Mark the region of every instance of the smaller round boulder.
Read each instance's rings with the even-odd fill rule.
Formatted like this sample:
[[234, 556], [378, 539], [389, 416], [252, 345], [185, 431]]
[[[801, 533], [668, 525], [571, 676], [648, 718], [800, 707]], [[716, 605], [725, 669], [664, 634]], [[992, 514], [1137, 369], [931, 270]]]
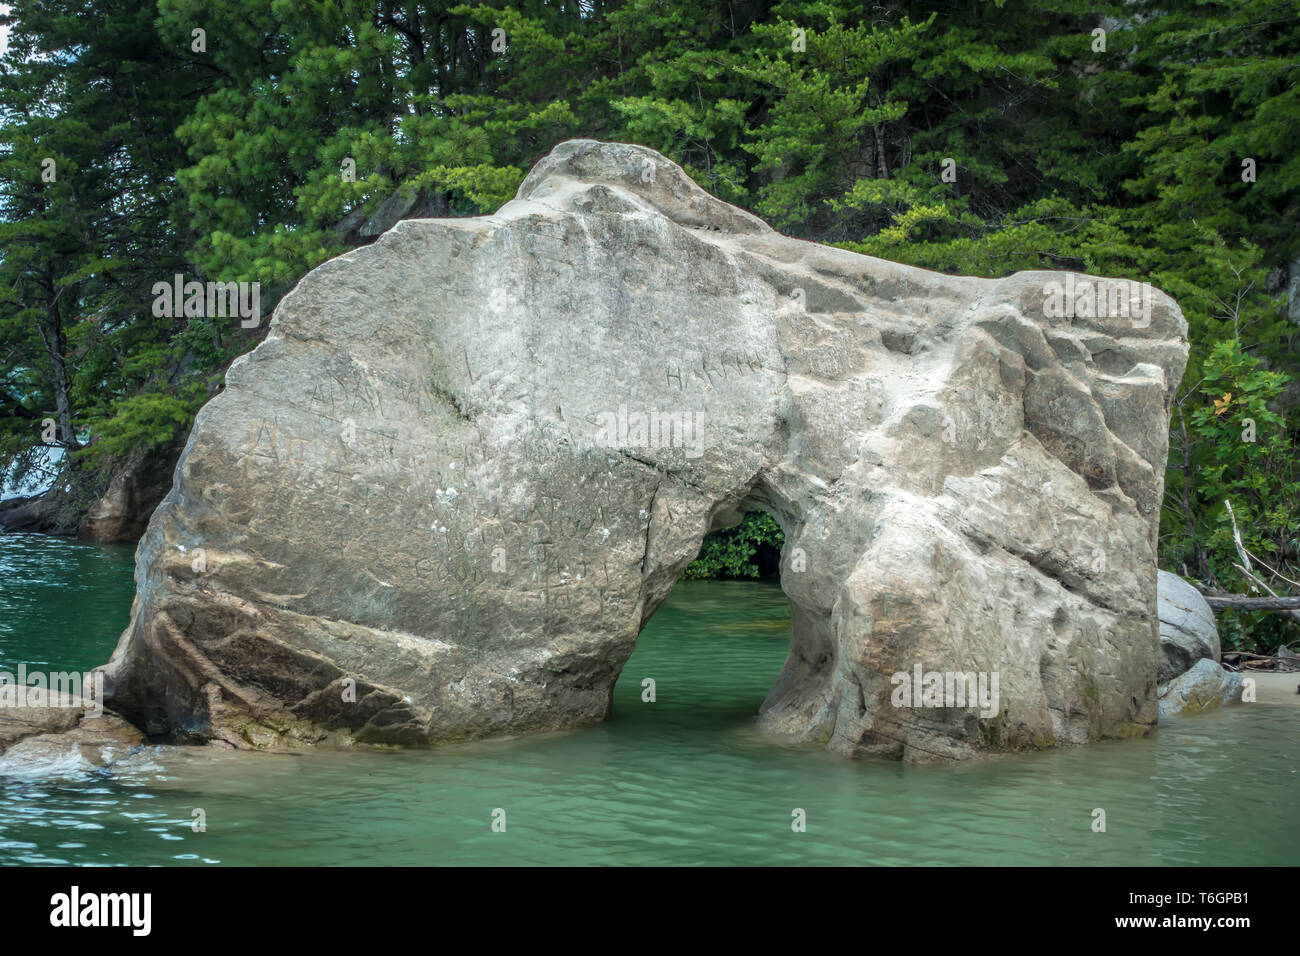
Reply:
[[1158, 683], [1165, 684], [1191, 669], [1199, 660], [1208, 659], [1217, 663], [1220, 655], [1220, 642], [1212, 610], [1199, 592], [1179, 576], [1160, 570], [1157, 586], [1161, 652], [1158, 667]]

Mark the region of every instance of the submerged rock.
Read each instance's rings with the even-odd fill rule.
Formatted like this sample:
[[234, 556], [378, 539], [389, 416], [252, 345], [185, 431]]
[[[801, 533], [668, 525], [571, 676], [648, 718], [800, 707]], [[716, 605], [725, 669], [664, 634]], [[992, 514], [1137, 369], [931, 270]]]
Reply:
[[23, 533], [58, 532], [54, 516], [56, 510], [53, 498], [45, 493], [31, 496], [9, 499], [0, 503], [0, 532], [9, 533]]
[[1167, 684], [1162, 684], [1159, 689], [1159, 717], [1163, 718], [1179, 714], [1193, 714], [1217, 708], [1223, 704], [1240, 699], [1244, 680], [1242, 674], [1226, 670], [1214, 660], [1201, 659], [1190, 669]]
[[[770, 510], [787, 536], [780, 571], [795, 622], [791, 654], [760, 715], [767, 730], [848, 753], [950, 758], [1144, 733], [1155, 724], [1158, 641], [1155, 551], [1171, 398], [1187, 359], [1186, 325], [1174, 301], [1156, 291], [1047, 271], [994, 280], [947, 276], [781, 236], [755, 217], [711, 197], [665, 157], [643, 147], [578, 140], [556, 146], [493, 217], [401, 221], [376, 242], [317, 267], [278, 306], [266, 341], [231, 367], [226, 390], [201, 410], [169, 492], [139, 547], [134, 616], [110, 664], [112, 705], [152, 733], [254, 747], [353, 741], [410, 744], [581, 726], [602, 720], [636, 638], [711, 530], [736, 523], [746, 510]], [[894, 693], [916, 670], [917, 695]]]
[[1158, 673], [1158, 682], [1165, 683], [1187, 671], [1200, 659], [1209, 659], [1217, 664], [1220, 654], [1220, 641], [1212, 610], [1201, 594], [1181, 577], [1162, 570], [1158, 572], [1158, 611], [1160, 623], [1161, 656]]
[[144, 744], [146, 740], [137, 729], [118, 716], [105, 712], [96, 715], [79, 701], [61, 694], [56, 706], [0, 706], [0, 776], [26, 772], [35, 767], [48, 768], [67, 758], [97, 766], [105, 764]]

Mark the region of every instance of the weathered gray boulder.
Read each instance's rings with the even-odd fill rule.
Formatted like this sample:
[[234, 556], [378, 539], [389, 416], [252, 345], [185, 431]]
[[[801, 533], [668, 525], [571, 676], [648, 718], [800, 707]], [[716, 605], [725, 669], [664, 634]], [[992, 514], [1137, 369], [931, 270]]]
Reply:
[[1168, 683], [1159, 685], [1159, 715], [1161, 719], [1178, 714], [1193, 714], [1215, 709], [1224, 704], [1240, 698], [1244, 682], [1243, 674], [1225, 670], [1217, 661], [1204, 658], [1197, 661], [1194, 666]]
[[1201, 594], [1181, 577], [1162, 570], [1158, 572], [1157, 592], [1160, 627], [1161, 655], [1157, 679], [1162, 684], [1186, 672], [1200, 659], [1209, 659], [1217, 663], [1220, 655], [1220, 642], [1212, 610]]
[[134, 616], [110, 664], [110, 705], [152, 732], [256, 747], [357, 742], [417, 744], [592, 724], [607, 716], [613, 686], [641, 630], [711, 531], [758, 507], [773, 512], [787, 534], [781, 573], [795, 622], [791, 655], [760, 716], [766, 729], [843, 752], [945, 758], [1141, 734], [1155, 724], [1158, 646], [1155, 551], [1170, 399], [1187, 361], [1186, 325], [1175, 303], [1157, 291], [1117, 300], [1113, 283], [1038, 271], [996, 280], [947, 276], [780, 236], [758, 219], [709, 196], [663, 156], [639, 146], [564, 142], [532, 170], [513, 201], [487, 218], [402, 221], [378, 241], [320, 266], [279, 304], [266, 341], [230, 368], [227, 389], [200, 412], [174, 481], [139, 547]]

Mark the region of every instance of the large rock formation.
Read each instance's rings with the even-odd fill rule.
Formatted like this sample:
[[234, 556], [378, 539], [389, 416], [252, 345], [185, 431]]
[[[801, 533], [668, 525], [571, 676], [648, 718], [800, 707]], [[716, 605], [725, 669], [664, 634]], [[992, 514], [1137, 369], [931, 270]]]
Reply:
[[[494, 217], [402, 221], [377, 242], [320, 266], [280, 303], [266, 341], [230, 369], [227, 388], [201, 411], [174, 479], [139, 548], [137, 606], [109, 668], [111, 705], [151, 732], [253, 747], [354, 741], [411, 744], [592, 724], [607, 716], [613, 686], [643, 627], [708, 533], [757, 508], [771, 510], [786, 532], [781, 576], [795, 618], [791, 656], [760, 714], [767, 729], [844, 752], [953, 757], [1141, 734], [1155, 723], [1158, 637], [1155, 548], [1170, 397], [1186, 364], [1185, 324], [1174, 302], [1158, 292], [1131, 300], [1134, 318], [1096, 316], [1130, 300], [1085, 277], [1037, 271], [999, 280], [951, 277], [780, 236], [754, 217], [708, 196], [671, 162], [643, 147], [572, 140], [554, 149]], [[934, 695], [922, 671], [965, 673], [997, 697], [978, 706]]]
[[115, 469], [104, 493], [81, 518], [77, 532], [80, 539], [99, 542], [135, 542], [143, 535], [153, 511], [168, 492], [181, 447], [178, 443], [174, 446], [148, 450], [128, 457]]

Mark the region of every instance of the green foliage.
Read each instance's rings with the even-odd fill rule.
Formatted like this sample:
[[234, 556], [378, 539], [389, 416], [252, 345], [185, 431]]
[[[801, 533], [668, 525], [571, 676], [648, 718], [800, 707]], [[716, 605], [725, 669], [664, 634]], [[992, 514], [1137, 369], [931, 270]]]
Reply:
[[494, 210], [513, 198], [524, 176], [524, 171], [514, 167], [497, 167], [486, 164], [480, 164], [472, 167], [435, 167], [415, 177], [411, 182], [420, 187], [436, 186], [453, 193], [459, 201], [453, 203], [453, 208], [469, 208], [477, 212]]
[[[1296, 467], [1296, 449], [1284, 416], [1274, 410], [1288, 383], [1284, 374], [1266, 369], [1260, 360], [1244, 352], [1238, 339], [1217, 342], [1201, 364], [1202, 379], [1187, 397], [1190, 411], [1179, 405], [1178, 416], [1197, 440], [1174, 452], [1168, 512], [1194, 522], [1187, 535], [1174, 538], [1172, 558], [1184, 565], [1204, 563], [1211, 578], [1234, 592], [1250, 592], [1254, 586], [1242, 571], [1233, 532], [1233, 517], [1257, 575], [1288, 567], [1300, 546], [1300, 475]], [[1230, 646], [1261, 640], [1270, 645], [1282, 639], [1276, 617], [1234, 614], [1226, 619], [1224, 636]]]
[[[185, 79], [179, 58], [157, 40], [152, 3], [130, 2], [109, 5], [91, 0], [52, 0], [15, 6], [10, 15], [9, 49], [0, 66], [0, 328], [0, 472], [31, 464], [33, 443], [42, 440], [42, 419], [57, 421], [56, 445], [73, 452], [148, 384], [170, 379], [176, 368], [175, 321], [153, 317], [149, 308], [153, 283], [185, 269], [186, 251], [173, 215], [179, 197], [174, 176], [183, 155], [172, 135], [189, 107], [193, 84]], [[63, 457], [57, 484], [85, 489], [103, 486], [102, 476], [82, 473], [77, 455]]]
[[[1198, 390], [1205, 402], [1191, 411], [1190, 424], [1204, 438], [1197, 450], [1203, 452], [1198, 469], [1201, 476], [1201, 489], [1210, 500], [1232, 499], [1239, 511], [1256, 512], [1261, 502], [1293, 500], [1300, 484], [1294, 479], [1291, 443], [1284, 430], [1285, 420], [1268, 406], [1283, 392], [1287, 378], [1281, 373], [1265, 370], [1258, 359], [1242, 352], [1240, 342], [1231, 340], [1215, 344], [1202, 365], [1203, 378]], [[1274, 512], [1273, 516], [1296, 528], [1285, 514]], [[1300, 521], [1300, 510], [1296, 511], [1294, 521]]]
[[684, 571], [682, 577], [688, 579], [733, 578], [757, 578], [761, 571], [755, 559], [760, 545], [768, 545], [779, 551], [784, 542], [783, 533], [773, 517], [764, 511], [747, 513], [739, 525], [707, 535], [699, 556]]
[[[754, 128], [743, 148], [755, 156], [754, 175], [771, 178], [758, 191], [755, 209], [779, 227], [799, 226], [822, 216], [828, 202], [853, 184], [856, 170], [876, 172], [875, 159], [883, 124], [896, 122], [906, 114], [907, 104], [885, 77], [917, 50], [917, 37], [933, 23], [934, 16], [917, 25], [907, 19], [885, 26], [865, 22], [844, 24], [833, 4], [816, 4], [800, 8], [800, 21], [778, 19], [777, 23], [753, 27], [754, 35], [776, 53], [760, 47], [734, 71], [755, 88], [766, 88], [770, 104], [763, 124]], [[806, 29], [805, 50], [794, 51], [792, 37], [798, 29]]]
[[157, 391], [140, 393], [118, 403], [113, 416], [105, 421], [97, 441], [76, 454], [92, 462], [101, 462], [129, 454], [170, 445], [190, 422], [209, 395], [201, 383], [195, 382], [182, 392]]

